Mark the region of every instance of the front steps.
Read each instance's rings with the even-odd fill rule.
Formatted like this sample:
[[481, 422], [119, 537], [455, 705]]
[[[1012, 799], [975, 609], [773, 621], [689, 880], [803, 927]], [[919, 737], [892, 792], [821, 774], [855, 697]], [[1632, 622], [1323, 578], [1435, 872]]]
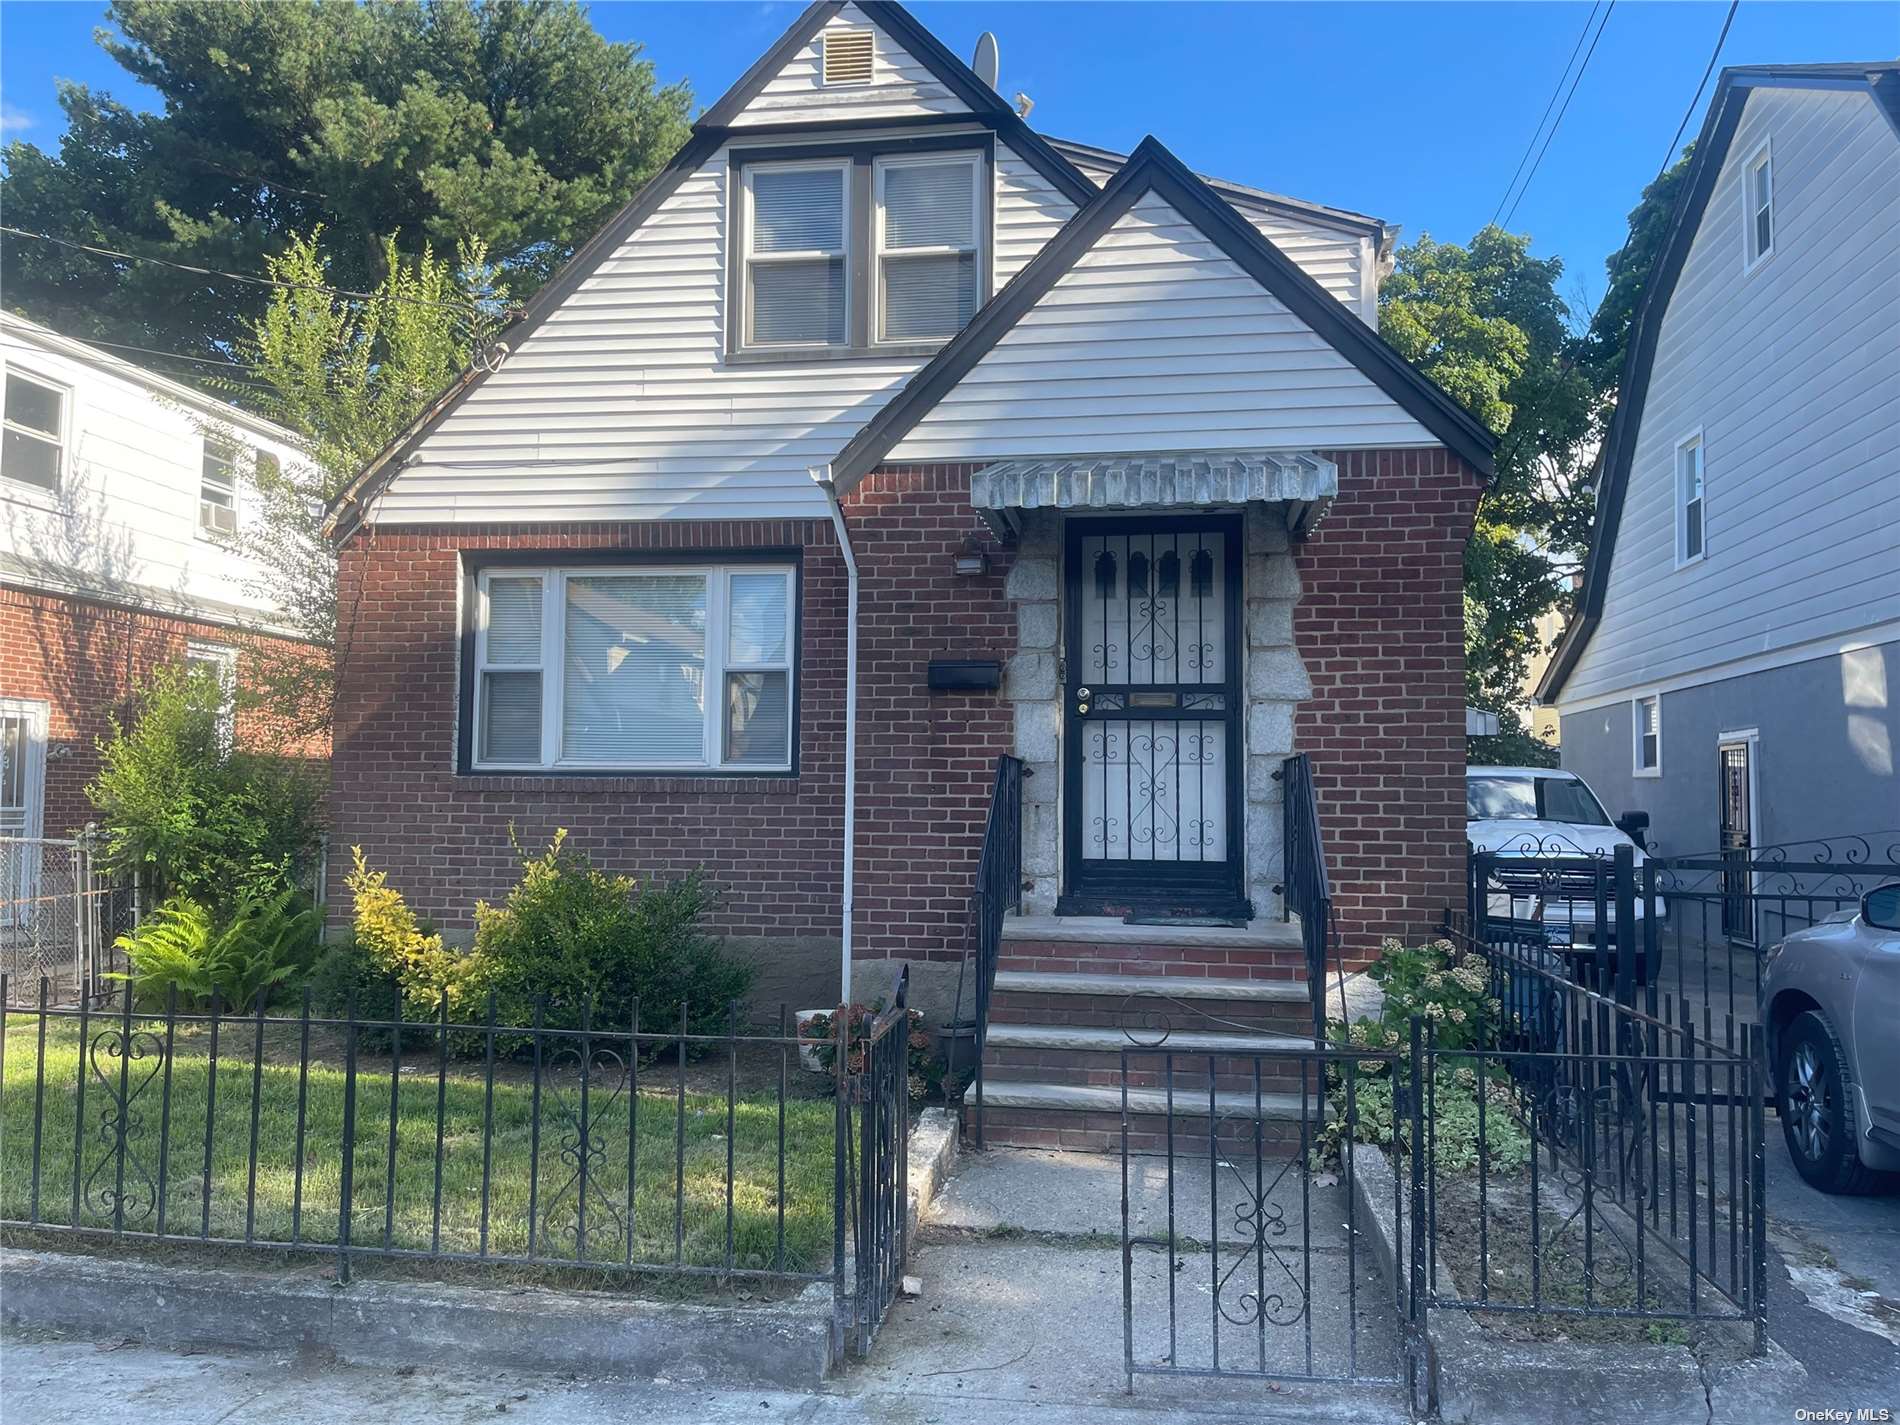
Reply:
[[[1253, 1057], [1310, 1046], [1313, 1026], [1298, 924], [1255, 922], [1246, 927], [1136, 927], [1106, 918], [1024, 917], [1006, 921], [984, 1055], [980, 1136], [984, 1145], [1120, 1151], [1126, 1076], [1129, 1147], [1139, 1152], [1207, 1151], [1210, 1126], [1218, 1139], [1293, 1153], [1324, 1094], [1318, 1066], [1295, 1058]], [[979, 1135], [979, 1112], [974, 1088], [965, 1097], [965, 1132]]]

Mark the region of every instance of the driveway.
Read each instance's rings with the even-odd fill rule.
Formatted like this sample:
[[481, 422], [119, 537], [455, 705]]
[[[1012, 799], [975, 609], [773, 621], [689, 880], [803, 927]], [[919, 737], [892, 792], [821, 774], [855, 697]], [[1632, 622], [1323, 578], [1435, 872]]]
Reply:
[[1805, 1184], [1791, 1164], [1778, 1120], [1770, 1113], [1765, 1132], [1767, 1212], [1770, 1250], [1769, 1279], [1770, 1333], [1778, 1343], [1806, 1367], [1812, 1380], [1829, 1382], [1866, 1403], [1900, 1404], [1900, 1195], [1849, 1197], [1824, 1195]]

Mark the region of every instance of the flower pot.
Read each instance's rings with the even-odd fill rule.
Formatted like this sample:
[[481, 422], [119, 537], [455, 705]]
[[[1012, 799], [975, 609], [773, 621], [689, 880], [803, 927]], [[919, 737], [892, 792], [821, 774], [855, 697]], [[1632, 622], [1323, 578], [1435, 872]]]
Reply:
[[832, 1014], [831, 1008], [799, 1010], [795, 1012], [796, 1032], [801, 1040], [798, 1052], [800, 1067], [815, 1074], [828, 1072], [820, 1057], [820, 1045], [814, 1041], [805, 1041], [805, 1030], [808, 1023], [814, 1019]]

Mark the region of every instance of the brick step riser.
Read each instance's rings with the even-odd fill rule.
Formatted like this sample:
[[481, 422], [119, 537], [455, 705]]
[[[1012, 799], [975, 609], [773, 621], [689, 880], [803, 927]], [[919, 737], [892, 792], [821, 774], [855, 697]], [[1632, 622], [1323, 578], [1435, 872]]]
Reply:
[[[990, 1107], [984, 1113], [985, 1147], [1019, 1147], [1120, 1154], [1125, 1143], [1119, 1115]], [[1165, 1122], [1159, 1115], [1131, 1115], [1125, 1146], [1133, 1153], [1159, 1155], [1168, 1152], [1170, 1144]], [[1258, 1155], [1270, 1162], [1298, 1157], [1302, 1140], [1298, 1124], [1276, 1121], [1264, 1124]], [[1209, 1156], [1205, 1118], [1192, 1120], [1176, 1117], [1172, 1145], [1175, 1156], [1184, 1158]], [[1250, 1162], [1256, 1150], [1250, 1125], [1244, 1133], [1224, 1131], [1218, 1140], [1223, 1153], [1241, 1162]], [[973, 1107], [965, 1105], [966, 1133], [974, 1133]]]
[[1029, 1067], [1080, 1067], [1120, 1072], [1125, 1061], [1128, 1072], [1164, 1077], [1171, 1056], [1176, 1081], [1191, 1079], [1204, 1081], [1211, 1065], [1216, 1075], [1252, 1077], [1257, 1062], [1261, 1077], [1283, 1078], [1297, 1083], [1303, 1070], [1309, 1083], [1323, 1079], [1323, 1068], [1310, 1058], [1303, 1060], [1292, 1052], [1251, 1054], [1228, 1050], [1195, 1050], [1176, 1047], [1169, 1053], [1130, 1043], [1125, 1057], [1120, 1049], [1075, 1048], [1025, 1044], [1004, 1045], [992, 1042], [984, 1057], [985, 1069], [1004, 1066]]
[[1163, 1023], [1177, 1030], [1197, 1029], [1272, 1032], [1304, 1036], [1311, 1034], [1312, 1014], [1307, 1002], [1195, 999], [1183, 996], [1160, 1000], [1150, 996], [1074, 995], [999, 990], [991, 1002], [990, 1024], [1030, 1024], [1074, 1027], [1121, 1028], [1152, 1026]]
[[1305, 978], [1306, 962], [1301, 950], [1273, 947], [1147, 947], [1123, 945], [1095, 945], [1078, 942], [1010, 942], [1006, 943], [999, 961], [1000, 969], [1048, 972], [1190, 977], [1251, 980], [1297, 980]]

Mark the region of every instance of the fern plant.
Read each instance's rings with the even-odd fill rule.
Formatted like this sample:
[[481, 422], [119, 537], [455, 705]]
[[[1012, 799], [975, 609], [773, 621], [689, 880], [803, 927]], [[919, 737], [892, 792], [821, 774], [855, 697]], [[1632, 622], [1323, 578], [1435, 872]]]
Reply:
[[142, 1004], [162, 1003], [174, 988], [180, 1000], [202, 1006], [216, 996], [223, 1006], [240, 1009], [253, 1005], [260, 993], [268, 994], [307, 967], [321, 926], [318, 914], [295, 890], [286, 889], [270, 896], [242, 898], [221, 925], [204, 904], [183, 896], [167, 901], [133, 933], [118, 937], [114, 945], [125, 952], [130, 972], [113, 976], [131, 982], [135, 999]]

